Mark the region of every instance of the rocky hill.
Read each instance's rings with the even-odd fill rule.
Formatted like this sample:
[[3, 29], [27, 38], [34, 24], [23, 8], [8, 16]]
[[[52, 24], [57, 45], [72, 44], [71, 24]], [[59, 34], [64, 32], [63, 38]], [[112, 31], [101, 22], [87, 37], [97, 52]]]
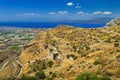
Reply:
[[105, 25], [109, 26], [115, 26], [120, 25], [120, 17], [118, 18], [113, 19]]
[[[19, 80], [21, 80], [24, 78], [28, 79], [29, 78], [33, 80], [39, 80], [43, 79], [48, 80], [87, 80], [82, 78], [85, 76], [88, 77], [88, 80], [95, 80], [99, 78], [98, 80], [120, 80], [120, 44], [120, 26], [118, 25], [114, 25], [116, 26], [108, 25], [112, 27], [95, 28], [89, 29], [91, 28], [78, 28], [70, 26], [64, 25], [60, 25], [56, 27], [48, 30], [39, 32], [30, 43], [24, 46], [21, 54], [19, 57], [20, 62], [23, 64], [22, 68], [19, 74], [19, 77], [23, 77]], [[114, 19], [118, 21], [120, 20], [116, 19]], [[90, 79], [90, 78], [94, 78], [95, 79]]]

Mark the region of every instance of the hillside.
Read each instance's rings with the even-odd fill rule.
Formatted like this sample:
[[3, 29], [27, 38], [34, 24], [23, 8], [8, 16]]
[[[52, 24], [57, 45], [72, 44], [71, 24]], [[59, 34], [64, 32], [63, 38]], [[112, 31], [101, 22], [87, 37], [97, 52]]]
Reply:
[[[44, 71], [47, 78], [51, 78], [54, 80], [59, 80], [57, 79], [64, 80], [75, 80], [77, 76], [77, 75], [81, 75], [83, 73], [94, 73], [99, 77], [109, 76], [112, 80], [119, 80], [120, 78], [120, 62], [120, 45], [119, 47], [120, 41], [120, 30], [119, 32], [120, 26], [116, 25], [116, 26], [100, 28], [91, 28], [93, 29], [87, 28], [77, 28], [70, 26], [64, 25], [60, 25], [56, 27], [48, 30], [39, 32], [29, 44], [25, 45], [21, 54], [18, 59], [22, 62], [23, 66], [19, 76], [21, 76], [24, 74], [29, 76], [33, 76], [37, 73], [36, 72], [43, 70]], [[54, 74], [54, 78], [53, 76]]]

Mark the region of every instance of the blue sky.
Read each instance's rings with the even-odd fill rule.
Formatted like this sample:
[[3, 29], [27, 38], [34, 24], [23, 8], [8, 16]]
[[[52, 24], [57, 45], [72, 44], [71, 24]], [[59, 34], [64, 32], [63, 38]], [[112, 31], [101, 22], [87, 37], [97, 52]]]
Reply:
[[94, 18], [109, 17], [119, 17], [120, 15], [120, 0], [0, 0], [0, 21], [47, 21], [64, 20], [75, 20], [90, 19]]

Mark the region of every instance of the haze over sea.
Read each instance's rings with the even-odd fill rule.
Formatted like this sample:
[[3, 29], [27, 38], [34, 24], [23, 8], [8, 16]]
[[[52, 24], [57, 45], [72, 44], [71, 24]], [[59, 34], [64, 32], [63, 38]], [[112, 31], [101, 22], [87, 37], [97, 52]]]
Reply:
[[20, 28], [53, 28], [57, 26], [58, 25], [68, 25], [82, 28], [97, 28], [102, 27], [106, 24], [94, 24], [86, 23], [72, 22], [0, 22], [0, 28], [4, 27], [11, 28], [9, 27]]

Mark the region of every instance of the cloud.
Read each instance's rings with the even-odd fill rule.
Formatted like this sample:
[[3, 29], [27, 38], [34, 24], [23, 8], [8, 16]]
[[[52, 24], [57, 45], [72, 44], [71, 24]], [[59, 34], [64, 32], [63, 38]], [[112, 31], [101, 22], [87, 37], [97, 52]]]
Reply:
[[67, 11], [59, 11], [57, 12], [50, 12], [47, 14], [52, 15], [68, 15], [70, 13]]
[[80, 11], [76, 13], [79, 14], [77, 15], [84, 14], [84, 12], [82, 11]]
[[108, 15], [111, 14], [112, 14], [112, 12], [106, 11], [102, 13]]
[[22, 15], [29, 16], [34, 16], [36, 14], [34, 13], [25, 13]]
[[55, 12], [49, 12], [50, 15], [55, 15], [57, 13]]
[[70, 2], [65, 5], [69, 6], [73, 6], [75, 4], [72, 2]]
[[61, 15], [68, 14], [68, 11], [59, 11], [58, 14], [63, 14]]
[[22, 14], [15, 14], [18, 16], [39, 16], [41, 14], [29, 13], [26, 13]]
[[103, 14], [107, 15], [112, 14], [112, 12], [106, 11], [105, 12], [99, 11], [95, 11], [97, 12], [93, 12], [93, 15]]
[[93, 15], [102, 14], [102, 12], [100, 11], [95, 11], [97, 12], [93, 12]]

